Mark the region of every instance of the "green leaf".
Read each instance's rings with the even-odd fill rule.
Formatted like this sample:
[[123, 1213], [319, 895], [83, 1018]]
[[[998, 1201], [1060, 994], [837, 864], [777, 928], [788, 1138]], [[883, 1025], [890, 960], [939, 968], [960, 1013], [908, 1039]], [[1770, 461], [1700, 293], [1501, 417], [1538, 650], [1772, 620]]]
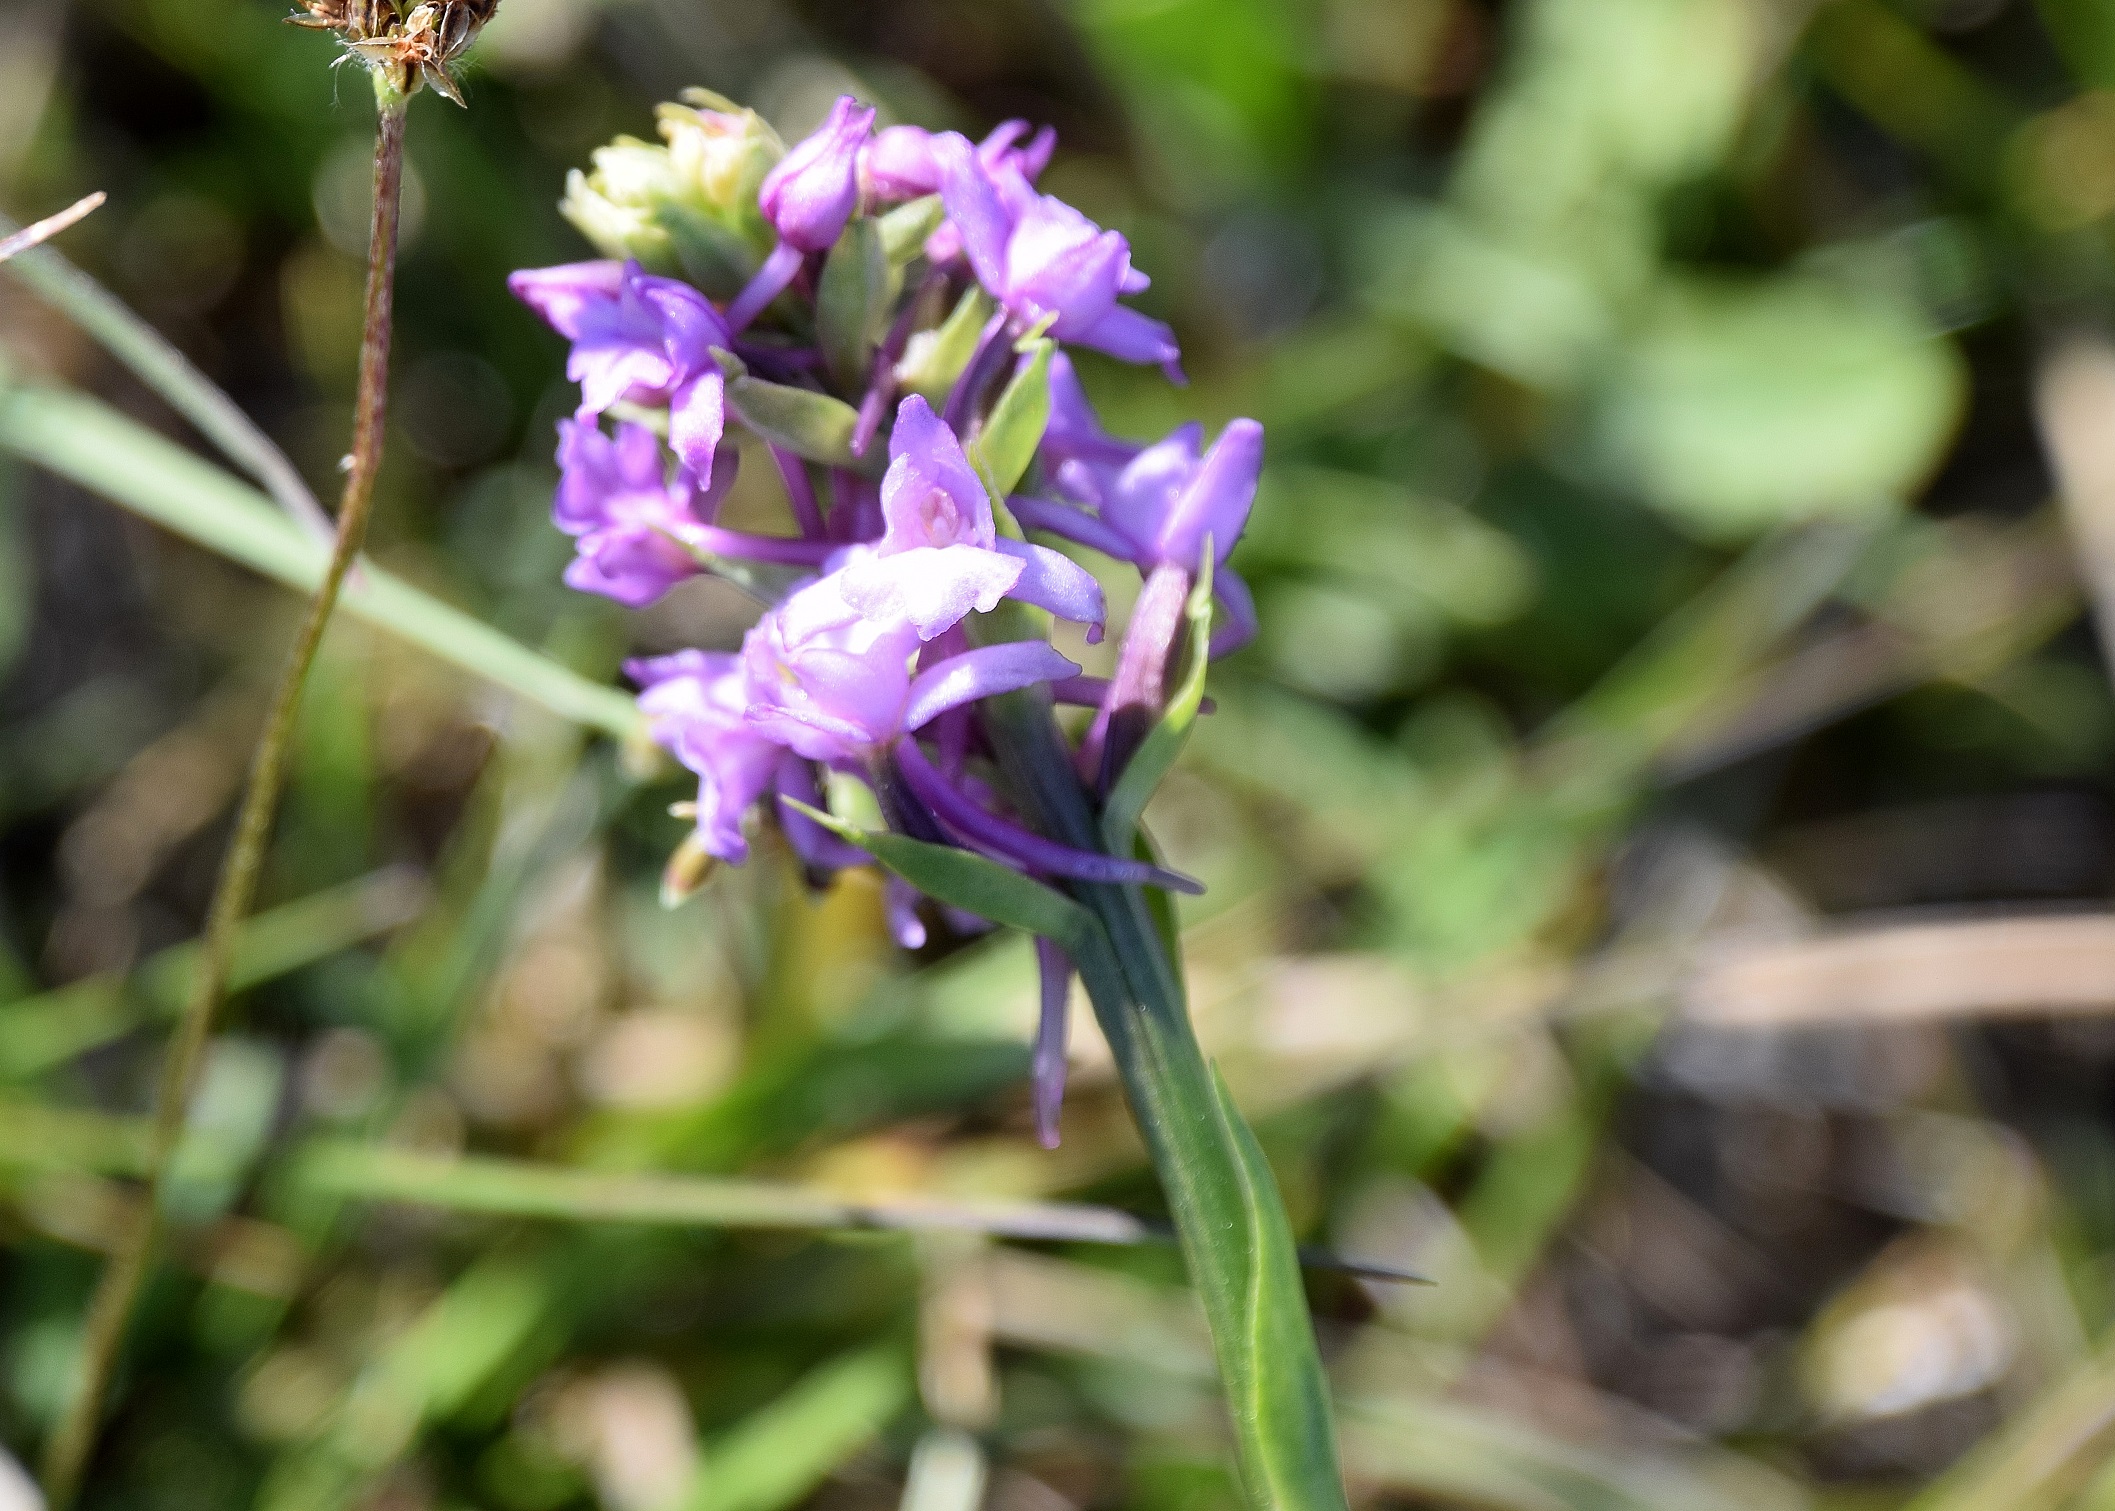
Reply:
[[[274, 509], [268, 500], [229, 474], [90, 397], [58, 389], [24, 388], [0, 391], [0, 450], [10, 451], [205, 547], [304, 593], [313, 591], [323, 574], [328, 549]], [[372, 564], [363, 564], [344, 589], [343, 610], [576, 722], [626, 740], [642, 734], [643, 721], [625, 693], [581, 676]]]
[[994, 311], [990, 300], [980, 287], [972, 286], [964, 292], [946, 321], [937, 329], [913, 335], [897, 368], [903, 389], [920, 394], [936, 405], [943, 402], [948, 390], [963, 372], [975, 350], [980, 333]]
[[874, 349], [885, 333], [891, 306], [901, 288], [901, 270], [889, 261], [878, 224], [872, 217], [856, 217], [849, 222], [825, 261], [818, 292], [817, 327], [823, 355], [831, 376], [843, 389], [856, 390], [865, 383]]
[[1077, 957], [1096, 946], [1101, 931], [1088, 911], [1051, 887], [966, 850], [920, 841], [892, 833], [858, 828], [830, 814], [789, 799], [781, 800], [874, 857], [880, 864], [934, 899], [998, 923], [1053, 939]]
[[1184, 608], [1188, 626], [1182, 677], [1163, 714], [1132, 757], [1105, 803], [1101, 823], [1103, 840], [1113, 854], [1127, 853], [1145, 806], [1178, 757], [1201, 706], [1208, 667], [1214, 550], [1208, 537], [1200, 569]]
[[1246, 1475], [1267, 1481], [1253, 1487], [1261, 1504], [1273, 1507], [1340, 1505], [1342, 1492], [1330, 1468], [1335, 1455], [1327, 1401], [1298, 1370], [1279, 1368], [1280, 1361], [1297, 1358], [1314, 1347], [1299, 1263], [1275, 1178], [1256, 1138], [1235, 1105], [1216, 1066], [1209, 1071], [1218, 1114], [1234, 1153], [1241, 1212], [1241, 1228], [1218, 1235], [1218, 1242], [1237, 1253], [1246, 1274], [1245, 1332], [1237, 1347], [1220, 1352], [1231, 1408], [1255, 1450], [1243, 1467]]
[[1960, 414], [1965, 387], [1955, 350], [1912, 313], [1824, 282], [1787, 277], [1749, 285], [1692, 283], [1669, 294], [1614, 361], [1593, 413], [1593, 442], [1603, 465], [1682, 526], [1710, 540], [1741, 539], [1789, 520], [1829, 515], [1886, 515], [1937, 462]]
[[899, 269], [907, 265], [920, 254], [926, 241], [944, 220], [945, 212], [940, 195], [934, 194], [904, 203], [878, 218], [878, 224], [885, 254], [891, 265]]
[[1056, 343], [1038, 336], [1016, 348], [1029, 356], [1029, 362], [1011, 378], [966, 452], [995, 501], [1002, 504], [1028, 468], [1046, 428], [1051, 407], [1048, 372]]
[[813, 462], [862, 471], [873, 471], [872, 462], [885, 460], [879, 447], [871, 448], [866, 462], [854, 456], [850, 445], [857, 421], [856, 410], [830, 395], [755, 378], [744, 370], [729, 373], [726, 402], [737, 418], [754, 433]]

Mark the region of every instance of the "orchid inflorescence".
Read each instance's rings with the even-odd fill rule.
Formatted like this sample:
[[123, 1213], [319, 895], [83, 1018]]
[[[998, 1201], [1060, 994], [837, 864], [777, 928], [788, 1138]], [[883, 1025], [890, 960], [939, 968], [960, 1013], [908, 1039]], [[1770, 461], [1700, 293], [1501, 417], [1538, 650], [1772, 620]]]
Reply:
[[[996, 779], [983, 700], [1031, 687], [1093, 710], [1074, 755], [1088, 792], [1106, 799], [1167, 699], [1187, 638], [1216, 616], [1209, 652], [1222, 655], [1254, 634], [1254, 606], [1225, 560], [1247, 520], [1261, 466], [1261, 426], [1237, 419], [1207, 448], [1196, 425], [1147, 446], [1105, 433], [1063, 349], [1068, 344], [1182, 375], [1173, 332], [1120, 301], [1146, 288], [1124, 238], [1035, 187], [1055, 138], [1009, 121], [980, 143], [900, 124], [875, 131], [875, 110], [841, 97], [817, 131], [788, 149], [754, 113], [699, 90], [660, 110], [661, 145], [620, 138], [571, 180], [564, 210], [608, 258], [515, 273], [511, 289], [572, 344], [567, 374], [580, 388], [578, 411], [560, 423], [554, 521], [577, 542], [566, 582], [636, 608], [700, 573], [729, 576], [769, 604], [737, 652], [692, 649], [627, 663], [653, 737], [700, 779], [691, 833], [670, 863], [672, 890], [692, 888], [712, 861], [745, 861], [752, 815], [773, 810], [786, 840], [815, 877], [869, 859], [827, 812], [826, 792], [866, 794], [892, 830], [1045, 880], [1200, 889], [1148, 860], [1069, 845], [1034, 829]], [[1041, 609], [1100, 638], [1107, 609], [1095, 576], [1026, 530], [1136, 565], [1144, 584], [1110, 679], [1091, 678], [1045, 639], [978, 637], [1003, 599]], [[759, 436], [781, 474], [798, 534], [758, 534], [718, 523], [739, 459], [725, 432], [733, 422]], [[1054, 1144], [1070, 969], [1055, 941], [1041, 940], [1045, 1020], [1036, 1061], [1038, 1129]], [[913, 949], [927, 938], [919, 894], [894, 876], [886, 894], [895, 937]]]

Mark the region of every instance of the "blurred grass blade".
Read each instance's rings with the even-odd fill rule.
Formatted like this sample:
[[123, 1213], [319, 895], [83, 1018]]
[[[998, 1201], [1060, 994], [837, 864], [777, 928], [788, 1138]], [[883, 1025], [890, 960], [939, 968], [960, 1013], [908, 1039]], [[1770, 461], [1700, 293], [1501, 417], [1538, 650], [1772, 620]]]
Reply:
[[[0, 263], [7, 262], [40, 245], [77, 223], [102, 205], [108, 196], [102, 191], [95, 191], [63, 210], [27, 226], [0, 237]], [[0, 228], [9, 223], [0, 218]]]
[[[92, 278], [54, 250], [48, 248], [18, 257], [9, 270], [110, 352], [270, 494], [284, 511], [319, 541], [330, 540], [333, 522], [287, 457], [225, 392], [216, 386], [158, 332]], [[52, 221], [83, 215], [96, 206], [85, 200]], [[31, 234], [52, 223], [48, 220], [22, 234]], [[8, 230], [8, 222], [0, 216], [0, 231]], [[101, 194], [89, 197], [100, 204]]]
[[[159, 951], [140, 966], [130, 981], [116, 974], [95, 976], [0, 1008], [0, 1080], [25, 1080], [134, 1029], [142, 1016], [169, 1017], [180, 1008], [197, 962], [197, 944], [188, 942]], [[393, 867], [264, 912], [246, 921], [238, 938], [229, 981], [231, 990], [242, 990], [288, 973], [409, 922], [427, 903], [425, 878], [409, 867]]]
[[1709, 952], [1681, 990], [1687, 1020], [1732, 1028], [1780, 1029], [1798, 1025], [1838, 1025], [2055, 1014], [2104, 1014], [2115, 1009], [2115, 916], [2105, 912], [2062, 917], [2012, 916], [1924, 923], [1840, 924], [1822, 938], [1733, 943]]
[[779, 1229], [871, 1229], [979, 1232], [1026, 1240], [1119, 1244], [1163, 1242], [1167, 1237], [1140, 1218], [1114, 1208], [1028, 1201], [947, 1197], [917, 1193], [852, 1200], [793, 1183], [651, 1175], [629, 1175], [483, 1157], [445, 1157], [386, 1147], [324, 1141], [301, 1150], [291, 1169], [296, 1184], [317, 1195], [409, 1203], [491, 1215], [680, 1226]]
[[1363, 1482], [1424, 1502], [1489, 1507], [1496, 1511], [1541, 1511], [1545, 1508], [1593, 1507], [1598, 1511], [1800, 1511], [1806, 1502], [1791, 1485], [1765, 1470], [1720, 1451], [1703, 1451], [1694, 1470], [1667, 1451], [1621, 1453], [1571, 1443], [1493, 1410], [1447, 1400], [1395, 1397], [1346, 1401], [1342, 1409], [1346, 1457]]
[[330, 1414], [321, 1435], [280, 1459], [254, 1500], [260, 1511], [327, 1511], [354, 1501], [366, 1484], [410, 1449], [421, 1426], [464, 1410], [493, 1377], [535, 1346], [549, 1300], [550, 1282], [543, 1266], [532, 1260], [505, 1254], [485, 1258], [457, 1278], [374, 1358]]
[[803, 1377], [779, 1399], [750, 1416], [706, 1447], [696, 1489], [682, 1511], [781, 1511], [803, 1500], [841, 1463], [883, 1429], [911, 1400], [912, 1377], [908, 1362], [898, 1349], [886, 1345], [844, 1355]]
[[[55, 388], [0, 389], [0, 446], [191, 540], [306, 594], [321, 581], [328, 547], [308, 538], [248, 486], [92, 397]], [[377, 567], [368, 566], [345, 588], [343, 606], [349, 613], [576, 722], [624, 740], [644, 729], [630, 698], [614, 688], [591, 681]]]

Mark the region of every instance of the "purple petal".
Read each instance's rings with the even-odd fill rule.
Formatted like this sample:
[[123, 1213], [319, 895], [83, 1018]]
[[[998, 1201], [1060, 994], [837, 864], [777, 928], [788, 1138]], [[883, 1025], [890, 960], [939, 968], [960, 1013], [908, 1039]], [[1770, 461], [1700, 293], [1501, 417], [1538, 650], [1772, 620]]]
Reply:
[[1006, 288], [1006, 247], [1014, 228], [1014, 218], [967, 140], [957, 133], [944, 133], [934, 139], [933, 151], [941, 172], [941, 191], [948, 218], [957, 231], [973, 270], [984, 287], [1003, 301]]
[[747, 857], [748, 847], [742, 832], [743, 817], [770, 785], [784, 753], [749, 730], [743, 718], [744, 680], [739, 658], [730, 654], [695, 651], [628, 663], [626, 670], [646, 686], [637, 701], [654, 737], [700, 778], [696, 823], [699, 837], [707, 852], [738, 864]]
[[624, 275], [624, 263], [606, 259], [535, 269], [522, 269], [511, 274], [507, 281], [509, 290], [555, 330], [572, 340], [579, 337], [584, 309], [593, 304], [615, 301]]
[[1035, 940], [1040, 988], [1040, 1014], [1032, 1061], [1033, 1104], [1039, 1142], [1048, 1150], [1059, 1147], [1059, 1120], [1067, 1069], [1066, 1044], [1069, 1021], [1069, 993], [1072, 968], [1070, 960], [1054, 942], [1040, 937]]
[[1050, 197], [1041, 197], [1021, 220], [1008, 247], [1008, 290], [1011, 303], [1057, 317], [1050, 334], [1061, 340], [1078, 340], [1115, 306], [1129, 259], [1129, 245], [1119, 232], [1098, 230], [1079, 212]]
[[1151, 569], [1131, 612], [1110, 689], [1081, 743], [1082, 770], [1093, 775], [1099, 791], [1107, 792], [1164, 705], [1169, 655], [1184, 625], [1184, 607], [1190, 588], [1189, 574], [1176, 564], [1162, 563]]
[[1139, 451], [1139, 446], [1107, 435], [1080, 382], [1069, 356], [1061, 351], [1053, 355], [1049, 368], [1051, 411], [1041, 445], [1046, 455], [1061, 461], [1075, 460], [1121, 466]]
[[1008, 168], [1031, 184], [1047, 166], [1054, 152], [1057, 140], [1055, 129], [1047, 125], [1036, 131], [1025, 146], [1014, 148], [1011, 144], [1027, 124], [1018, 120], [1002, 123], [979, 146], [979, 157], [996, 168]]
[[1139, 549], [1103, 520], [1068, 505], [1016, 494], [1008, 499], [1009, 508], [1022, 527], [1060, 536], [1120, 560], [1134, 560]]
[[1182, 386], [1188, 382], [1180, 367], [1180, 349], [1170, 326], [1122, 305], [1114, 305], [1101, 313], [1089, 327], [1073, 332], [1066, 338], [1074, 343], [1129, 362], [1160, 364], [1170, 381]]
[[1063, 619], [1090, 626], [1089, 643], [1098, 643], [1107, 610], [1101, 586], [1087, 570], [1058, 552], [1042, 546], [1003, 538], [996, 543], [999, 552], [1022, 560], [1024, 570], [1008, 596], [1045, 609]]
[[1259, 620], [1253, 597], [1244, 579], [1234, 572], [1222, 567], [1213, 576], [1213, 594], [1225, 613], [1213, 626], [1209, 644], [1209, 656], [1215, 659], [1232, 653], [1252, 642], [1259, 630]]
[[1088, 707], [1098, 707], [1106, 696], [1110, 685], [1110, 678], [1096, 676], [1083, 675], [1051, 681], [1050, 691], [1054, 701], [1060, 704]]
[[929, 640], [957, 624], [971, 612], [990, 612], [1020, 578], [1024, 564], [998, 552], [965, 545], [920, 547], [888, 555], [871, 554], [849, 563], [838, 571], [844, 600], [870, 619], [911, 624], [921, 640]]
[[1263, 456], [1263, 427], [1252, 419], [1235, 419], [1228, 424], [1194, 472], [1174, 496], [1157, 532], [1156, 549], [1160, 558], [1196, 570], [1207, 535], [1211, 538], [1216, 560], [1224, 562], [1244, 529], [1255, 497]]
[[716, 555], [773, 563], [819, 567], [839, 548], [833, 542], [757, 534], [698, 524], [685, 531], [683, 539]]
[[1078, 673], [1080, 668], [1044, 641], [1019, 641], [979, 648], [951, 658], [921, 672], [911, 683], [901, 726], [908, 731], [920, 728], [944, 711], [987, 697]]
[[674, 585], [698, 574], [698, 568], [683, 548], [664, 534], [641, 526], [594, 532], [579, 538], [578, 553], [562, 574], [565, 584], [577, 590], [605, 596], [634, 609], [647, 606], [665, 595]]
[[670, 444], [677, 457], [700, 489], [711, 487], [715, 455], [724, 431], [724, 378], [716, 368], [699, 374], [677, 389], [670, 400]]
[[848, 95], [838, 97], [824, 123], [792, 148], [764, 179], [759, 196], [760, 209], [785, 240], [806, 252], [824, 251], [837, 240], [858, 201], [857, 167], [860, 151], [869, 136], [876, 112]]
[[912, 125], [894, 125], [874, 134], [861, 151], [860, 170], [870, 194], [879, 200], [908, 200], [939, 191], [940, 170], [934, 154], [932, 133]]
[[787, 492], [790, 510], [804, 537], [819, 538], [825, 534], [824, 523], [813, 485], [802, 459], [779, 445], [771, 445], [769, 450]]

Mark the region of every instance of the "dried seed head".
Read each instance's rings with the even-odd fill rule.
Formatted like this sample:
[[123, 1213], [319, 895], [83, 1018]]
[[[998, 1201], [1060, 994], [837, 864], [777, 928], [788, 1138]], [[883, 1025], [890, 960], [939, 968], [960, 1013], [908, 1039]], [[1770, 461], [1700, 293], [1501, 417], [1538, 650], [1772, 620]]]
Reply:
[[301, 0], [302, 13], [289, 18], [294, 24], [336, 32], [350, 55], [388, 74], [405, 93], [424, 83], [460, 106], [464, 101], [449, 71], [496, 10], [500, 0], [425, 0], [408, 8], [399, 0]]

